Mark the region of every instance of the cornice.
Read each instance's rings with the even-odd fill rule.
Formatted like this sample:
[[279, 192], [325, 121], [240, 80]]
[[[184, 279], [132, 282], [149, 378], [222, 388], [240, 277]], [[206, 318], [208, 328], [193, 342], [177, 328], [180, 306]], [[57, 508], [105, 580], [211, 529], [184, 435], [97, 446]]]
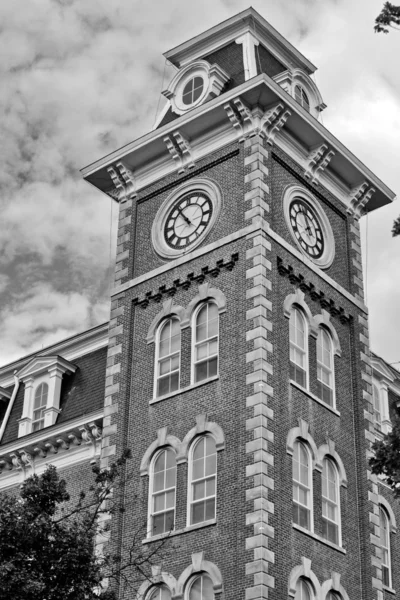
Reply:
[[[87, 181], [114, 198], [121, 199], [118, 191], [112, 192], [112, 180], [106, 172], [122, 162], [133, 176], [135, 193], [169, 174], [191, 168], [197, 161], [218, 149], [235, 141], [239, 141], [252, 134], [271, 111], [282, 104], [282, 119], [277, 130], [261, 132], [267, 136], [267, 141], [280, 147], [304, 168], [304, 172], [316, 185], [320, 182], [340, 200], [349, 212], [355, 212], [359, 217], [366, 209], [370, 211], [392, 201], [396, 195], [311, 115], [272, 79], [265, 74], [261, 74], [185, 115], [81, 170]], [[183, 143], [174, 147], [166, 145], [165, 139], [182, 139]]]
[[15, 371], [19, 371], [31, 360], [36, 357], [43, 357], [47, 355], [61, 355], [64, 360], [71, 361], [77, 358], [95, 351], [108, 345], [108, 322], [91, 329], [87, 330], [34, 353], [27, 355], [22, 358], [0, 368], [0, 386], [7, 388], [15, 384], [13, 375]]

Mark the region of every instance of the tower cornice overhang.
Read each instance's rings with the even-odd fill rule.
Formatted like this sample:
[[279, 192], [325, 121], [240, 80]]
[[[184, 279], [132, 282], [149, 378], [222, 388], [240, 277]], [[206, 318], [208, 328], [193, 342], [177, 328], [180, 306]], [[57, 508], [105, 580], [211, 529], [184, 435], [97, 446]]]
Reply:
[[300, 68], [310, 75], [316, 71], [316, 67], [291, 44], [255, 10], [251, 7], [229, 19], [164, 53], [166, 59], [175, 66], [179, 68], [198, 58], [202, 57], [221, 48], [234, 41], [240, 36], [248, 32], [254, 35], [257, 40], [282, 63], [288, 68]]
[[[304, 170], [306, 178], [311, 174], [314, 183], [319, 181], [351, 212], [370, 212], [393, 201], [395, 194], [351, 152], [293, 98], [272, 79], [265, 74], [261, 74], [150, 133], [82, 169], [82, 175], [87, 181], [116, 200], [127, 199], [116, 188], [131, 190], [135, 193], [176, 170], [182, 173], [186, 166], [192, 168], [199, 159], [224, 146], [243, 138], [237, 128], [232, 126], [233, 119], [228, 116], [230, 106], [237, 101], [244, 110], [247, 130], [246, 135], [252, 135], [252, 122], [257, 129], [263, 115], [281, 105], [284, 118], [273, 138], [273, 142], [295, 160]], [[184, 152], [179, 160], [179, 148], [175, 143], [175, 138], [184, 142]], [[129, 186], [124, 187], [125, 172], [130, 173], [131, 181]], [[119, 164], [122, 177], [115, 176]]]

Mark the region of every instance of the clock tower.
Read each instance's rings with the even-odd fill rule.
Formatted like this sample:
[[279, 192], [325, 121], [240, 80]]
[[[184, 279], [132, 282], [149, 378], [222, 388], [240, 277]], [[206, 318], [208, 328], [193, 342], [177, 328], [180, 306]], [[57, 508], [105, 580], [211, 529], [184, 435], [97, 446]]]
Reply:
[[[379, 536], [379, 487], [366, 463], [374, 436], [368, 316], [363, 296], [359, 217], [392, 201], [393, 193], [319, 122], [319, 114], [326, 106], [311, 76], [316, 68], [251, 7], [164, 54], [177, 72], [163, 93], [168, 102], [153, 131], [82, 170], [84, 178], [120, 204], [115, 283], [112, 291], [101, 464], [104, 468], [128, 447], [133, 452], [127, 468], [126, 513], [113, 517], [110, 544], [124, 554], [138, 522], [147, 522], [142, 543], [154, 546], [168, 537], [163, 559], [139, 591], [140, 599], [247, 600], [266, 598], [306, 600], [381, 600], [388, 591]], [[121, 581], [118, 591], [120, 598], [133, 598]]]

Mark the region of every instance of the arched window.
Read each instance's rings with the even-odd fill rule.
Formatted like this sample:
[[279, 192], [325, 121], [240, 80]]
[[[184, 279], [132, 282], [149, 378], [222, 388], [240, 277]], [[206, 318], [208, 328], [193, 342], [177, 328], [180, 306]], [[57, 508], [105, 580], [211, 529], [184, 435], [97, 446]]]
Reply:
[[150, 484], [150, 521], [149, 536], [160, 534], [174, 529], [175, 515], [176, 474], [176, 461], [174, 451], [170, 448], [166, 448], [157, 453], [154, 458], [151, 471]]
[[380, 393], [378, 388], [374, 383], [373, 385], [373, 408], [374, 424], [377, 429], [381, 430], [381, 423], [382, 419], [381, 414], [381, 404]]
[[309, 112], [310, 112], [310, 102], [308, 96], [302, 87], [298, 85], [296, 85], [295, 90], [295, 99], [303, 108]]
[[213, 584], [211, 578], [204, 573], [193, 578], [189, 585], [187, 600], [214, 600], [214, 593]]
[[392, 578], [391, 571], [391, 563], [390, 540], [390, 520], [386, 511], [381, 505], [379, 509], [380, 525], [380, 543], [382, 551], [382, 577], [383, 585], [391, 587], [391, 582]]
[[290, 379], [307, 388], [307, 329], [305, 319], [301, 311], [294, 307], [290, 315], [289, 327], [290, 345]]
[[210, 301], [200, 307], [195, 318], [195, 329], [193, 337], [194, 341], [194, 382], [202, 381], [218, 374], [218, 349], [219, 319], [218, 308], [215, 303]]
[[324, 537], [328, 540], [338, 545], [340, 544], [340, 493], [338, 473], [336, 467], [332, 461], [326, 458], [323, 462], [322, 475], [322, 523], [323, 527], [322, 532]]
[[158, 346], [156, 385], [156, 396], [162, 396], [179, 389], [180, 358], [181, 336], [180, 323], [177, 318], [170, 318], [163, 323], [159, 331]]
[[147, 595], [146, 600], [171, 600], [171, 592], [169, 588], [165, 585], [158, 585], [160, 586], [155, 586], [150, 589], [150, 593]]
[[299, 579], [297, 583], [296, 588], [295, 600], [312, 600], [313, 596], [310, 585], [303, 579]]
[[328, 593], [326, 597], [326, 600], [341, 600], [341, 596], [331, 591], [329, 592]]
[[311, 459], [310, 454], [306, 446], [300, 442], [295, 442], [293, 450], [293, 522], [307, 529], [312, 530], [312, 478]]
[[48, 392], [48, 383], [41, 383], [37, 388], [35, 392], [33, 412], [32, 429], [33, 432], [44, 428], [44, 412], [46, 408], [47, 404]]
[[199, 438], [195, 441], [192, 449], [189, 470], [189, 508], [188, 512], [189, 518], [189, 524], [195, 524], [211, 520], [215, 518], [216, 510], [216, 486], [217, 458], [215, 440], [210, 436], [206, 435]]
[[330, 406], [334, 406], [334, 361], [332, 340], [328, 332], [324, 328], [320, 327], [318, 332], [317, 343], [317, 391], [319, 398]]

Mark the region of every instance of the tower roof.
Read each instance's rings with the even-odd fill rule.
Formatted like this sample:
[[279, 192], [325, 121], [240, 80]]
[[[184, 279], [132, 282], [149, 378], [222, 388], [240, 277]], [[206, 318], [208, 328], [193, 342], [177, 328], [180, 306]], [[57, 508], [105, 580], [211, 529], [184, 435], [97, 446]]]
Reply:
[[302, 68], [306, 73], [311, 74], [316, 71], [316, 67], [290, 43], [255, 10], [251, 7], [245, 10], [170, 50], [164, 54], [165, 58], [178, 68], [192, 61], [218, 49], [235, 40], [241, 35], [249, 32], [280, 61], [289, 69]]

